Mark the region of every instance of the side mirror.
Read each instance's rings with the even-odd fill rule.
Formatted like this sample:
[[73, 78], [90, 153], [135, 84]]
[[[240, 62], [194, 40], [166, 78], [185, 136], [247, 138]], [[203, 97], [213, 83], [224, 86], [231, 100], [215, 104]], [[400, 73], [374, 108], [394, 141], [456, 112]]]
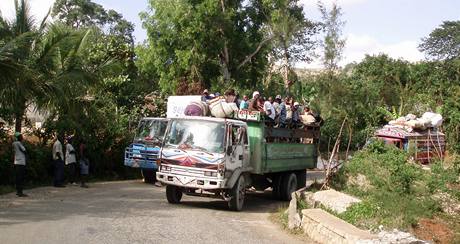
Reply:
[[229, 145], [228, 147], [227, 145], [226, 153], [229, 157], [233, 152], [233, 146]]

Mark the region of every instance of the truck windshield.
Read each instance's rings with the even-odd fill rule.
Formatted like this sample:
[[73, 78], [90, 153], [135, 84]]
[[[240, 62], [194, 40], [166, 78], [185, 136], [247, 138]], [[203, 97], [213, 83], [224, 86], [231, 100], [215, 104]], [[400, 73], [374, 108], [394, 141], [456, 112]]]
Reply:
[[177, 148], [183, 150], [198, 150], [210, 153], [223, 153], [224, 149], [224, 139], [225, 125], [222, 123], [206, 121], [180, 120], [173, 120], [169, 131], [166, 136], [165, 147]]
[[165, 131], [167, 126], [167, 122], [165, 121], [159, 120], [145, 119], [140, 121], [135, 139], [137, 141], [146, 142], [161, 143], [163, 139]]

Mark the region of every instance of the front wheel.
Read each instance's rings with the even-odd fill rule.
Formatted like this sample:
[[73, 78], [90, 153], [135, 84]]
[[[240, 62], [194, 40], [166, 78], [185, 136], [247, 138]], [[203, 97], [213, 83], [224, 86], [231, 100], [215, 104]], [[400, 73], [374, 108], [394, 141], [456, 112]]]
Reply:
[[240, 175], [237, 182], [231, 190], [231, 198], [229, 202], [228, 203], [229, 208], [234, 211], [241, 211], [243, 207], [245, 198], [245, 188], [246, 188], [245, 184], [244, 175]]
[[179, 187], [171, 185], [167, 185], [166, 188], [166, 194], [168, 202], [172, 204], [176, 204], [180, 203], [181, 199], [183, 194], [181, 189]]

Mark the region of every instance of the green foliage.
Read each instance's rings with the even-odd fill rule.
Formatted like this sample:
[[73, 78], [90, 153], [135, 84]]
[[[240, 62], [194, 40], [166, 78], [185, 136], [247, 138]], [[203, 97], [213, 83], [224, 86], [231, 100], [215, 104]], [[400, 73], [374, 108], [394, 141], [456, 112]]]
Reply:
[[359, 222], [364, 220], [368, 220], [374, 218], [380, 207], [375, 202], [367, 200], [362, 201], [362, 202], [354, 204], [347, 209], [348, 210], [340, 214], [339, 215], [340, 218], [354, 225], [360, 224]]
[[422, 39], [422, 42], [419, 46], [419, 50], [426, 53], [426, 56], [435, 59], [440, 60], [460, 58], [460, 21], [444, 21], [443, 24], [431, 32], [428, 37]]
[[460, 201], [460, 190], [455, 191], [453, 186], [460, 185], [459, 177], [460, 175], [460, 162], [456, 161], [449, 167], [445, 166], [442, 162], [438, 162], [432, 165], [431, 170], [431, 175], [427, 179], [427, 185], [430, 193], [436, 193], [436, 191], [440, 191], [449, 193]]
[[[361, 203], [356, 204], [338, 216], [349, 222], [365, 228], [376, 228], [380, 225], [390, 228], [400, 228], [407, 229], [416, 224], [420, 218], [430, 218], [434, 215], [440, 213], [440, 203], [432, 198], [432, 192], [441, 189], [440, 185], [450, 180], [454, 180], [454, 175], [458, 175], [458, 171], [448, 176], [445, 171], [439, 172], [439, 168], [435, 165], [431, 174], [414, 165], [407, 161], [407, 155], [393, 146], [384, 145], [380, 140], [370, 144], [363, 150], [355, 154], [352, 160], [343, 166], [333, 183], [335, 188], [343, 190], [362, 199]], [[357, 184], [358, 175], [367, 179]]]

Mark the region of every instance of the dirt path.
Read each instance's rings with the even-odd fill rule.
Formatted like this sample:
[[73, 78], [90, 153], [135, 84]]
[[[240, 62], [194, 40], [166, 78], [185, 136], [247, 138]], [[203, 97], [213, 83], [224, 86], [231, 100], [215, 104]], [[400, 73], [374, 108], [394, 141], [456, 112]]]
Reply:
[[228, 211], [225, 202], [218, 200], [184, 196], [182, 205], [169, 205], [165, 199], [165, 188], [159, 188], [136, 181], [124, 181], [93, 184], [91, 188], [85, 189], [75, 186], [64, 188], [45, 187], [27, 191], [30, 197], [18, 199], [12, 194], [0, 196], [0, 243], [187, 243], [300, 243], [305, 241], [286, 233], [268, 219], [271, 212], [275, 212], [281, 203], [271, 200], [267, 193], [250, 194], [248, 198], [245, 212], [236, 212]]

